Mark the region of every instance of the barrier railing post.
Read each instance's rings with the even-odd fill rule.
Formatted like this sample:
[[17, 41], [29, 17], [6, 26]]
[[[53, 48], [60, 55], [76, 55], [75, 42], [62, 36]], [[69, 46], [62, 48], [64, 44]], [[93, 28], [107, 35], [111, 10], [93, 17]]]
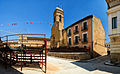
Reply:
[[32, 64], [32, 54], [30, 57], [31, 62]]
[[11, 50], [10, 52], [10, 67], [11, 65]]
[[45, 39], [45, 72], [46, 74], [47, 64], [47, 41]]
[[22, 48], [23, 44], [22, 43], [21, 50], [21, 72], [22, 70]]
[[40, 53], [40, 69], [41, 67], [41, 51]]
[[[42, 50], [42, 69], [43, 69], [43, 50]], [[43, 48], [44, 49], [44, 48]]]
[[[6, 47], [4, 51], [3, 52], [2, 51], [3, 55], [2, 57], [5, 59], [3, 59], [5, 63], [5, 64], [7, 68], [7, 63], [9, 63], [11, 67], [11, 64], [12, 66], [14, 62], [19, 63], [20, 63], [21, 67], [21, 71], [25, 64], [30, 63], [28, 62], [33, 63], [40, 62], [40, 66], [42, 70], [46, 73], [47, 65], [47, 42], [45, 38], [45, 34], [13, 34], [15, 35], [8, 35], [1, 37], [4, 38], [5, 36], [5, 41], [4, 41], [6, 45]], [[40, 35], [44, 36], [43, 42], [45, 42], [45, 44], [39, 43], [40, 44], [36, 43], [28, 43], [24, 41], [24, 35]], [[35, 51], [31, 50], [30, 51], [31, 52], [28, 52], [26, 51], [33, 48], [34, 49], [40, 49], [40, 51], [36, 53], [36, 50], [34, 54], [34, 52]], [[8, 37], [14, 36], [17, 36], [18, 35], [19, 37], [19, 39], [14, 39]], [[16, 47], [14, 48], [17, 50], [13, 50], [9, 48], [10, 45], [12, 47]], [[24, 45], [30, 46], [32, 48], [27, 47], [29, 48], [28, 49], [23, 47], [25, 46]], [[20, 48], [17, 48], [16, 46], [20, 47], [19, 46], [20, 43], [21, 44]], [[18, 42], [14, 42], [15, 40], [20, 41]], [[9, 39], [7, 38], [11, 39], [13, 40], [8, 40]], [[19, 45], [16, 45], [14, 44], [18, 44]], [[29, 53], [32, 52], [33, 52], [33, 53]], [[37, 55], [40, 54], [39, 56]], [[13, 45], [13, 44], [15, 45], [13, 46]], [[31, 55], [28, 55], [29, 54]], [[35, 56], [36, 55], [38, 56]]]

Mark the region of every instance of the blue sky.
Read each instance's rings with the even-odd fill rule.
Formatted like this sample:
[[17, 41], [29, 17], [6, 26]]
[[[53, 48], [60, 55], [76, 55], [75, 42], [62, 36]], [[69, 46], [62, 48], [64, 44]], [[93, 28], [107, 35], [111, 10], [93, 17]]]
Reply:
[[[108, 31], [108, 17], [106, 13], [107, 9], [107, 5], [105, 1], [106, 0], [68, 0], [70, 1], [66, 0], [0, 0], [0, 34], [1, 36], [6, 35], [11, 33], [6, 33], [2, 31], [7, 31], [15, 33], [33, 33], [46, 34], [48, 38], [49, 38], [51, 34], [51, 28], [53, 27], [49, 25], [52, 24], [53, 24], [53, 13], [55, 9], [58, 5], [61, 6], [63, 5], [64, 15], [64, 24], [65, 28], [75, 22], [87, 16], [92, 14], [96, 16], [101, 19], [103, 26], [105, 30], [105, 38], [107, 39], [106, 42], [109, 42]], [[33, 24], [26, 24], [26, 22], [31, 22], [29, 21], [33, 21]], [[11, 24], [13, 23], [17, 23], [17, 25], [13, 26]], [[41, 22], [41, 24], [38, 23]], [[49, 22], [49, 24], [46, 23]], [[8, 25], [9, 24], [11, 25]], [[2, 25], [4, 26], [1, 26]]]

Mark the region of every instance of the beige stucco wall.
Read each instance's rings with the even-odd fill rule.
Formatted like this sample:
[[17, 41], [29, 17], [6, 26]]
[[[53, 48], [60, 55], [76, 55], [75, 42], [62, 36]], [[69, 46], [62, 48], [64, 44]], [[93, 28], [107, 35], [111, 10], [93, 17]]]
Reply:
[[93, 54], [94, 56], [105, 55], [107, 54], [107, 48], [105, 48], [105, 31], [100, 20], [99, 18], [98, 20], [98, 18], [94, 16], [93, 19], [93, 49], [94, 53]]

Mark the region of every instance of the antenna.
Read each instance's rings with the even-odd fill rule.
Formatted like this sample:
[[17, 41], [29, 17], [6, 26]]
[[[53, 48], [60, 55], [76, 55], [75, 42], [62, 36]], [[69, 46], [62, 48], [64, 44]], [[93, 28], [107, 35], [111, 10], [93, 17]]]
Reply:
[[62, 11], [63, 9], [63, 4], [62, 6]]
[[59, 7], [59, 5], [56, 6]]

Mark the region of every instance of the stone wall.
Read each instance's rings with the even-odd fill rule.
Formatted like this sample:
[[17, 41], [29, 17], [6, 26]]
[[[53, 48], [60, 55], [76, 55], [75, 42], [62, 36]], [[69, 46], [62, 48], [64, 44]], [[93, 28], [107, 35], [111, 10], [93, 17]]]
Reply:
[[62, 58], [72, 59], [79, 60], [86, 60], [90, 59], [90, 57], [89, 53], [84, 52], [74, 53], [68, 53], [64, 52], [66, 53], [62, 52], [48, 52], [48, 56], [52, 56]]
[[93, 53], [94, 51], [93, 56], [95, 57], [100, 55], [101, 56], [108, 54], [107, 53], [107, 49], [105, 47], [105, 31], [99, 18], [98, 18], [94, 16], [93, 19]]

